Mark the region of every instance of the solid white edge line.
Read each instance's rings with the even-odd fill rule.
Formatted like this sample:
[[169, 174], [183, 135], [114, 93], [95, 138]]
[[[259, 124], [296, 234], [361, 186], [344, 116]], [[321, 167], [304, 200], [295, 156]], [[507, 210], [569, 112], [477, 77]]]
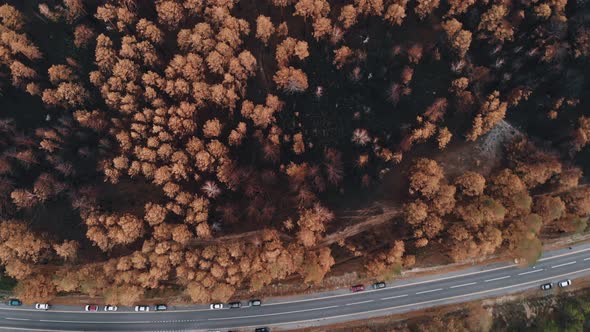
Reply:
[[[26, 328], [12, 327], [6, 327], [0, 326], [0, 330], [19, 331], [28, 331], [47, 332], [63, 332], [63, 330], [45, 329]], [[84, 332], [86, 331], [72, 330], [68, 330], [68, 332]]]
[[357, 295], [363, 293], [373, 292], [406, 287], [420, 284], [424, 284], [467, 276], [505, 269], [517, 266], [516, 264], [510, 264], [510, 265], [493, 268], [487, 270], [477, 271], [451, 276], [428, 280], [398, 285], [389, 286], [385, 288], [373, 290], [368, 290], [363, 292], [355, 293], [351, 293], [339, 294], [316, 298], [297, 300], [285, 302], [269, 303], [263, 304], [266, 306], [278, 305], [295, 303], [306, 302], [325, 299]]
[[[415, 285], [428, 283], [451, 279], [456, 278], [490, 272], [509, 268], [514, 267], [519, 265], [515, 264], [509, 264], [509, 265], [498, 267], [480, 271], [476, 271], [462, 274], [417, 282], [409, 283], [401, 285], [397, 285], [389, 286], [383, 289], [370, 290], [364, 291], [367, 292], [383, 291], [382, 290], [406, 287]], [[283, 302], [269, 303], [265, 304], [266, 306], [286, 304], [305, 302], [323, 299], [333, 298], [356, 295], [358, 293], [347, 293], [345, 294], [339, 294], [327, 296], [319, 298], [306, 299]], [[579, 253], [581, 252], [590, 251], [590, 247], [582, 249], [573, 251], [569, 251], [565, 253], [549, 257], [539, 259], [538, 261], [544, 261], [558, 258]]]
[[443, 290], [442, 288], [437, 288], [439, 289], [428, 290], [414, 293], [416, 294], [416, 295], [429, 293]]
[[558, 268], [560, 267], [569, 265], [574, 264], [577, 262], [575, 261], [571, 262], [561, 264], [554, 266], [550, 267], [553, 268]]
[[[381, 291], [389, 289], [398, 288], [433, 282], [478, 274], [505, 269], [519, 265], [515, 264], [510, 264], [508, 265], [486, 270], [476, 271], [454, 276], [451, 276], [407, 284], [391, 286], [385, 288], [365, 291], [364, 293], [371, 292]], [[347, 293], [345, 294], [339, 294], [316, 298], [305, 299], [285, 302], [265, 303], [264, 306], [268, 306], [304, 302], [324, 299], [347, 296], [352, 296], [359, 293]], [[575, 254], [586, 251], [590, 251], [590, 247], [588, 248], [571, 251], [561, 254], [539, 259], [538, 262], [549, 260]], [[94, 314], [93, 312], [88, 312], [81, 310], [51, 310], [51, 312], [62, 313], [71, 313]], [[199, 312], [208, 311], [211, 309], [188, 309], [170, 310], [169, 312], [179, 313], [186, 312]], [[20, 311], [39, 312], [35, 309], [22, 309], [2, 307], [0, 305], [0, 310], [11, 311]], [[116, 315], [117, 314], [126, 314], [135, 313], [132, 311], [119, 311], [115, 312], [108, 312], [108, 314]], [[164, 314], [167, 312], [160, 312], [159, 313]]]
[[477, 284], [477, 282], [473, 282], [469, 283], [458, 285], [452, 286], [448, 288], [457, 288], [473, 285]]
[[61, 320], [51, 320], [47, 319], [49, 320], [37, 320], [41, 322], [62, 323], [74, 323], [78, 324], [82, 323], [91, 324], [148, 324], [154, 322], [152, 321], [83, 321]]
[[533, 270], [525, 272], [520, 273], [517, 275], [523, 275], [539, 272], [544, 271], [544, 269], [536, 269], [534, 270]]
[[[401, 305], [378, 309], [340, 315], [304, 320], [273, 324], [269, 324], [268, 326], [276, 326], [297, 324], [311, 322], [316, 322], [331, 319], [348, 317], [363, 314], [374, 313], [408, 307], [432, 303], [461, 298], [476, 295], [488, 293], [500, 290], [508, 289], [531, 284], [535, 284], [554, 279], [572, 275], [583, 272], [590, 271], [590, 267], [585, 269], [579, 270], [563, 274], [548, 277], [527, 282], [519, 284], [515, 284], [497, 288], [491, 289], [465, 294], [431, 300], [409, 304]], [[252, 325], [250, 326], [242, 326], [239, 328], [254, 328], [260, 325]], [[234, 327], [223, 327], [222, 330], [236, 328]]]
[[509, 275], [507, 276], [500, 277], [484, 280], [484, 282], [489, 282], [493, 281], [500, 280], [512, 277]]
[[542, 258], [537, 261], [540, 262], [552, 259], [566, 256], [579, 253], [582, 252], [589, 251], [590, 249], [590, 248], [584, 248], [586, 249], [574, 250], [576, 251], [571, 251], [561, 254], [553, 256]]

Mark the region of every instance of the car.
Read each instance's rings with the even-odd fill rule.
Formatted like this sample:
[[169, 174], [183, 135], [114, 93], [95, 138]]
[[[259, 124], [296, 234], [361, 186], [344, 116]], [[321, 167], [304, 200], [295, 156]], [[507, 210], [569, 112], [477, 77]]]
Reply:
[[99, 306], [97, 305], [91, 304], [93, 305], [86, 305], [85, 307], [85, 311], [97, 311], [99, 310]]
[[549, 290], [553, 287], [553, 283], [551, 281], [550, 283], [546, 283], [542, 285], [541, 284], [541, 289], [544, 290]]
[[113, 305], [107, 305], [104, 307], [104, 311], [117, 311], [118, 309], [118, 307]]
[[45, 303], [36, 303], [35, 305], [35, 309], [42, 310], [48, 310], [49, 308], [49, 304]]
[[168, 305], [162, 304], [156, 304], [154, 307], [155, 311], [166, 311], [168, 309], [167, 306]]
[[261, 306], [261, 300], [257, 299], [253, 299], [248, 302], [249, 307], [250, 306]]
[[564, 288], [570, 286], [572, 283], [573, 282], [569, 279], [561, 281], [557, 284], [562, 288]]
[[20, 300], [16, 299], [11, 299], [8, 301], [8, 305], [11, 306], [18, 306], [22, 305], [22, 302]]
[[212, 303], [214, 304], [210, 304], [210, 309], [223, 309], [224, 307], [222, 303]]
[[366, 290], [364, 289], [366, 288], [362, 285], [353, 285], [355, 286], [351, 286], [350, 290], [352, 291], [350, 292], [358, 292]]
[[261, 328], [257, 328], [256, 327], [255, 332], [270, 332], [270, 329], [266, 327], [262, 327]]
[[384, 282], [376, 282], [378, 283], [374, 283], [372, 286], [373, 289], [381, 289], [386, 287], [386, 283]]
[[241, 302], [231, 302], [227, 304], [230, 306], [228, 307], [233, 308], [240, 308], [241, 306]]
[[135, 306], [134, 310], [137, 312], [148, 312], [149, 310], [149, 306], [145, 305], [139, 305]]

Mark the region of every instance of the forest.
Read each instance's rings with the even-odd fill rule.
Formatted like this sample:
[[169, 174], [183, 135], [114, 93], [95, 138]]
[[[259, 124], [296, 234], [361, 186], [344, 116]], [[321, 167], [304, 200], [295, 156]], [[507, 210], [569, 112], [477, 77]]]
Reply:
[[[14, 292], [24, 303], [45, 302], [59, 295], [78, 294], [104, 298], [107, 303], [130, 305], [154, 293], [176, 289], [191, 303], [231, 300], [239, 290], [254, 294], [269, 285], [295, 279], [310, 286], [320, 283], [339, 262], [355, 258], [360, 274], [379, 280], [421, 263], [428, 252], [437, 251], [455, 263], [505, 252], [529, 265], [541, 255], [543, 240], [585, 231], [590, 213], [590, 189], [583, 175], [590, 172], [590, 81], [590, 2], [584, 0], [95, 0], [7, 0], [0, 7], [0, 271], [15, 283]], [[376, 228], [363, 229], [362, 219], [386, 214]], [[350, 209], [359, 212], [350, 219]]]

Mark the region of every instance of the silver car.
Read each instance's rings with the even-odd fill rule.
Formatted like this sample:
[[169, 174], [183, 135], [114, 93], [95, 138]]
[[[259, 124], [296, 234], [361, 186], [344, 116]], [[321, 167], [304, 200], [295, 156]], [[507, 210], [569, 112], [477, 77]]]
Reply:
[[564, 288], [570, 286], [572, 283], [573, 282], [569, 279], [561, 281], [558, 283], [559, 287]]

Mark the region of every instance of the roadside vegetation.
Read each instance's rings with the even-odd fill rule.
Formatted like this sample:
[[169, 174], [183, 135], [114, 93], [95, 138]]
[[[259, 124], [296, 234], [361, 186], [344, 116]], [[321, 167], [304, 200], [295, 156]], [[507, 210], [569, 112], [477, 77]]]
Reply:
[[584, 182], [590, 150], [589, 84], [585, 79], [590, 53], [590, 8], [587, 1], [568, 1], [308, 0], [120, 0], [7, 0], [0, 7], [0, 263], [6, 276], [17, 282], [13, 292], [26, 303], [49, 301], [60, 293], [102, 297], [111, 304], [130, 305], [148, 296], [181, 292], [189, 302], [228, 301], [238, 294], [259, 292], [269, 285], [292, 280], [311, 286], [319, 283], [340, 263], [358, 257], [358, 273], [389, 280], [433, 251], [451, 262], [491, 256], [502, 249], [529, 265], [541, 255], [543, 239], [585, 231], [590, 213], [590, 189]]

